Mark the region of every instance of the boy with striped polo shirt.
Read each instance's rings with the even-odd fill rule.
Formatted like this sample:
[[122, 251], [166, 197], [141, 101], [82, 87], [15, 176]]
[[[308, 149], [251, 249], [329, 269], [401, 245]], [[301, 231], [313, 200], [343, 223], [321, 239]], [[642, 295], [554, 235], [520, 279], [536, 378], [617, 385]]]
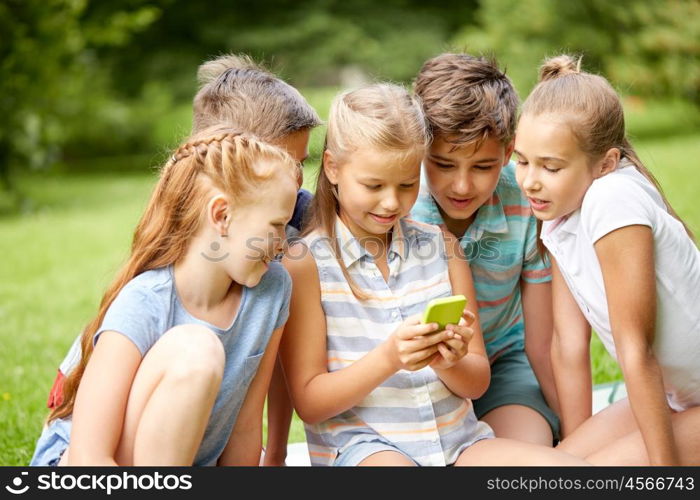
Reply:
[[516, 183], [514, 163], [509, 162], [512, 153], [518, 98], [510, 81], [493, 60], [462, 54], [443, 54], [425, 62], [416, 79], [413, 90], [421, 100], [434, 140], [424, 160], [421, 192], [411, 214], [415, 220], [443, 225], [459, 240], [470, 265], [477, 294], [480, 321], [491, 366], [491, 381], [488, 391], [473, 404], [477, 417], [489, 423], [497, 436], [548, 445], [558, 438], [559, 424], [556, 409], [558, 405], [549, 356], [552, 330], [550, 267], [538, 244], [536, 219]]

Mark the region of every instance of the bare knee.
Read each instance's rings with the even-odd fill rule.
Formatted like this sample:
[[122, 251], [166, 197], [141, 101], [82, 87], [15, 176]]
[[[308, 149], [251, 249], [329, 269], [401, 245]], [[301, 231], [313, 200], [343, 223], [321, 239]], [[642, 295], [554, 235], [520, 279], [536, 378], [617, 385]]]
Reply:
[[415, 466], [414, 462], [404, 455], [400, 453], [392, 451], [379, 451], [367, 457], [360, 462], [357, 466]]
[[529, 407], [521, 405], [512, 404], [498, 407], [490, 411], [485, 415], [481, 419], [491, 426], [496, 436], [502, 438], [513, 439], [519, 441], [551, 447], [553, 443], [553, 437], [552, 430], [547, 420], [537, 411]]
[[209, 329], [201, 325], [191, 324], [177, 326], [165, 333], [161, 340], [168, 344], [167, 349], [168, 361], [165, 373], [167, 377], [172, 378], [191, 381], [195, 380], [212, 381], [220, 382], [223, 376], [225, 357], [223, 345], [217, 335]]

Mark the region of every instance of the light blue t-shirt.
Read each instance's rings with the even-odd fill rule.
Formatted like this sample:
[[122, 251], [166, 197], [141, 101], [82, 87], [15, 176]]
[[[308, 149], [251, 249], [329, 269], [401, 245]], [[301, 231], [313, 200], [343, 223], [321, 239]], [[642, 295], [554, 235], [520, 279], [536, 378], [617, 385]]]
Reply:
[[[252, 288], [244, 287], [238, 312], [230, 327], [222, 329], [192, 316], [185, 309], [177, 296], [172, 266], [147, 271], [135, 277], [122, 289], [108, 309], [102, 324], [95, 335], [95, 344], [103, 331], [116, 331], [130, 339], [144, 356], [164, 333], [175, 326], [185, 324], [201, 324], [212, 330], [222, 342], [225, 353], [225, 365], [223, 379], [202, 441], [193, 465], [215, 465], [227, 442], [242, 404], [274, 330], [282, 326], [287, 321], [291, 288], [291, 278], [281, 264], [271, 261], [269, 269], [263, 276], [259, 284]], [[47, 465], [56, 460], [69, 444], [71, 418], [55, 420], [44, 429], [38, 441], [31, 465]], [[76, 341], [61, 366], [62, 373], [68, 373], [80, 357], [80, 342]]]

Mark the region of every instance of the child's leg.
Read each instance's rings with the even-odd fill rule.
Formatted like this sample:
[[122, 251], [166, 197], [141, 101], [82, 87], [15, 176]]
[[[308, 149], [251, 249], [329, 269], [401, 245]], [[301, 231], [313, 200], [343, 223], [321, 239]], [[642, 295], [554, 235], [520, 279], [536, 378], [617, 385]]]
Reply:
[[398, 452], [388, 451], [382, 451], [373, 454], [360, 462], [357, 466], [415, 466], [416, 464], [406, 456]]
[[558, 417], [547, 404], [525, 352], [521, 350], [507, 353], [496, 360], [491, 367], [491, 381], [488, 389], [482, 397], [473, 401], [476, 416], [490, 425], [497, 437], [517, 440], [552, 447], [554, 438], [558, 438], [559, 424]]
[[116, 457], [118, 465], [192, 465], [203, 436], [223, 375], [225, 356], [221, 342], [213, 332], [201, 325], [180, 325], [166, 332], [147, 353], [143, 359], [133, 382], [127, 405], [122, 435]]
[[379, 439], [372, 441], [359, 441], [339, 451], [335, 459], [334, 466], [340, 466], [344, 467], [353, 466], [416, 466], [417, 463], [388, 441]]
[[513, 404], [498, 407], [484, 415], [481, 419], [490, 425], [496, 436], [551, 447], [553, 442], [553, 435], [551, 427], [547, 420], [538, 412], [531, 408], [526, 406]]
[[605, 408], [591, 417], [582, 424], [572, 433], [560, 442], [558, 449], [579, 457], [586, 457], [593, 453], [606, 447], [611, 443], [632, 432], [638, 430], [635, 418], [627, 397]]
[[454, 466], [582, 466], [589, 465], [586, 461], [553, 448], [514, 440], [498, 438], [484, 439], [472, 445], [462, 452]]
[[[587, 456], [585, 459], [596, 465], [648, 466], [649, 464], [646, 448], [640, 431], [636, 430], [616, 440], [608, 443], [603, 447]], [[675, 438], [682, 466], [700, 466], [700, 407], [695, 407], [672, 415], [671, 419]]]
[[282, 367], [278, 358], [276, 362], [268, 393], [267, 419], [268, 421], [267, 444], [264, 454], [264, 466], [280, 466], [285, 464], [287, 449], [287, 444], [292, 417], [293, 409]]

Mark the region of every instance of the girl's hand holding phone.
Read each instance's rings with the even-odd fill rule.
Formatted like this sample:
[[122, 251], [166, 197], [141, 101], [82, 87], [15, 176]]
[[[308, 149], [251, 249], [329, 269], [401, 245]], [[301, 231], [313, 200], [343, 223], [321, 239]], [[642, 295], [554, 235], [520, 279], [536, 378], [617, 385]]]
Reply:
[[439, 355], [429, 365], [434, 369], [448, 369], [453, 366], [468, 353], [468, 345], [473, 335], [473, 330], [470, 326], [475, 320], [475, 315], [471, 312], [465, 309], [463, 312], [458, 324], [448, 324], [445, 330], [453, 332], [453, 336], [447, 340], [440, 343], [437, 347]]
[[440, 357], [439, 344], [451, 340], [455, 335], [455, 331], [449, 330], [438, 330], [439, 326], [437, 323], [422, 323], [420, 313], [409, 317], [403, 321], [391, 336], [385, 341], [384, 345], [388, 350], [397, 371], [402, 369], [410, 371], [417, 371], [432, 363], [435, 359]]

